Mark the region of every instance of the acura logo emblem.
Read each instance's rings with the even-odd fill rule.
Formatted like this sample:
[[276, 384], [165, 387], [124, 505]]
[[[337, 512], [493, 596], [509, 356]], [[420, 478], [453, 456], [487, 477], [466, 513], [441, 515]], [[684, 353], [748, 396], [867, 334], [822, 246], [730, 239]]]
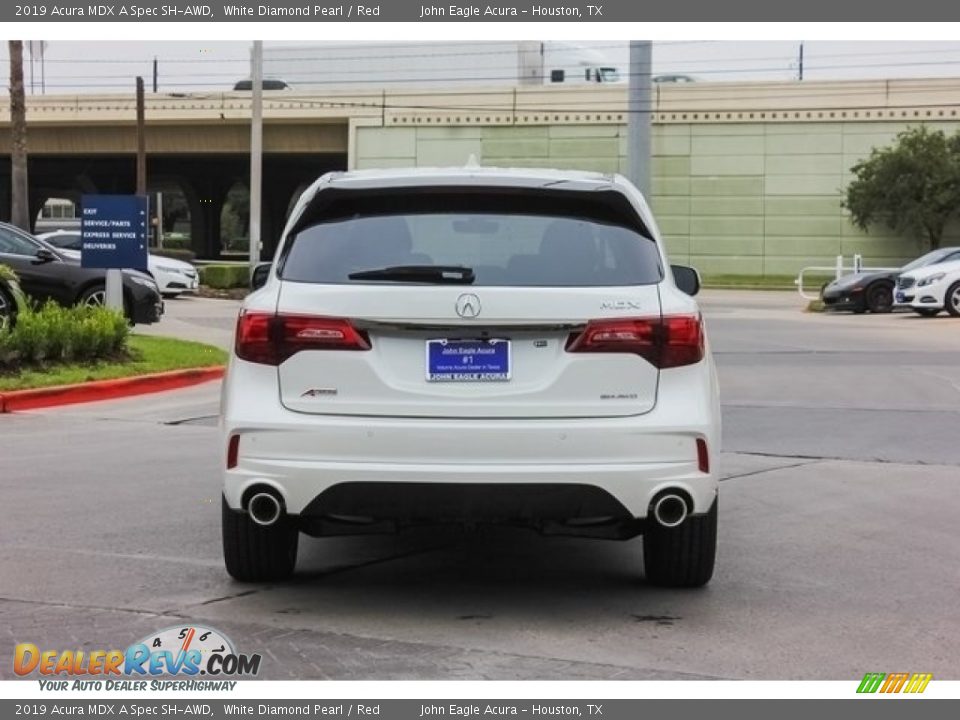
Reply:
[[455, 306], [456, 311], [459, 316], [465, 318], [475, 318], [480, 314], [481, 306], [479, 298], [474, 294], [461, 294], [457, 299]]

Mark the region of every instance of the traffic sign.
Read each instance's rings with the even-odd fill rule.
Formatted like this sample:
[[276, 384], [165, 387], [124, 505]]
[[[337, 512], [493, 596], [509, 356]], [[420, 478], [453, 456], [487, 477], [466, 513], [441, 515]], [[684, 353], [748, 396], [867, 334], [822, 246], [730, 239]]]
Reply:
[[148, 201], [146, 196], [132, 195], [83, 195], [82, 199], [81, 230], [82, 245], [81, 264], [87, 268], [130, 269], [147, 270]]

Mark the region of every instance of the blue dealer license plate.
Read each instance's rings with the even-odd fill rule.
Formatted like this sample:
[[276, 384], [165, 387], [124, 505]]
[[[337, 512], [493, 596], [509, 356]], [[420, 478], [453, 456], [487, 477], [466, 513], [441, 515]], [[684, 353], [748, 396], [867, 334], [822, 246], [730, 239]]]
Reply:
[[505, 339], [462, 340], [444, 339], [431, 339], [426, 342], [426, 380], [433, 382], [475, 382], [506, 381], [510, 380], [510, 341]]

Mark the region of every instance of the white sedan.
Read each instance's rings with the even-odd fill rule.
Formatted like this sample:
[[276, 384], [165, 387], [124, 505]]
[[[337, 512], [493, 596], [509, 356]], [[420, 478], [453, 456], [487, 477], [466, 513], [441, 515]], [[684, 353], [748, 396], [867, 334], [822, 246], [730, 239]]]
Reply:
[[[165, 297], [173, 297], [186, 293], [193, 293], [197, 291], [199, 282], [196, 268], [187, 262], [171, 258], [149, 254], [147, 272], [155, 279], [161, 294]], [[53, 232], [42, 234], [37, 237], [60, 249], [69, 256], [80, 258], [82, 244], [80, 230], [58, 230]]]
[[921, 268], [901, 274], [898, 279], [897, 289], [898, 295], [909, 299], [911, 308], [922, 315], [932, 316], [938, 314], [941, 310], [945, 310], [954, 317], [960, 317], [960, 261], [951, 261]]

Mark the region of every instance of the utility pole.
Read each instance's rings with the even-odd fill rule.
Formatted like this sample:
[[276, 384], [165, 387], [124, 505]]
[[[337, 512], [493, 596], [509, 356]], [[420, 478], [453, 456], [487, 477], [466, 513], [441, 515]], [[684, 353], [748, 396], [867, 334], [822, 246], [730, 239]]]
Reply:
[[156, 55], [153, 60], [152, 72], [153, 80], [152, 87], [153, 93], [158, 93], [158, 60]]
[[158, 249], [163, 249], [163, 192], [159, 190], [156, 194], [156, 216], [157, 220], [156, 241], [156, 245]]
[[652, 43], [648, 41], [630, 41], [630, 72], [628, 96], [628, 176], [649, 201], [652, 192], [650, 168], [651, 162], [652, 66]]
[[[143, 78], [139, 76], [136, 79], [136, 140], [137, 144], [136, 157], [136, 182], [135, 195], [146, 195], [146, 162], [145, 139], [144, 84]], [[105, 303], [107, 307], [121, 312], [123, 311], [123, 278], [121, 269], [111, 268], [106, 270], [105, 295]], [[143, 221], [149, 223], [149, 211]]]
[[249, 201], [249, 263], [251, 276], [254, 269], [260, 260], [261, 226], [262, 164], [262, 51], [262, 41], [254, 41], [251, 60], [252, 98], [251, 145]]
[[136, 195], [146, 195], [146, 157], [145, 134], [145, 113], [144, 82], [142, 77], [138, 76], [136, 80], [136, 131], [137, 145], [136, 168]]
[[802, 41], [799, 46], [798, 71], [798, 77], [799, 81], [803, 81], [804, 77], [804, 44]]
[[11, 220], [12, 224], [28, 232], [32, 229], [29, 214], [28, 190], [27, 132], [23, 72], [23, 42], [10, 40], [8, 44], [10, 63], [10, 106], [11, 128]]

